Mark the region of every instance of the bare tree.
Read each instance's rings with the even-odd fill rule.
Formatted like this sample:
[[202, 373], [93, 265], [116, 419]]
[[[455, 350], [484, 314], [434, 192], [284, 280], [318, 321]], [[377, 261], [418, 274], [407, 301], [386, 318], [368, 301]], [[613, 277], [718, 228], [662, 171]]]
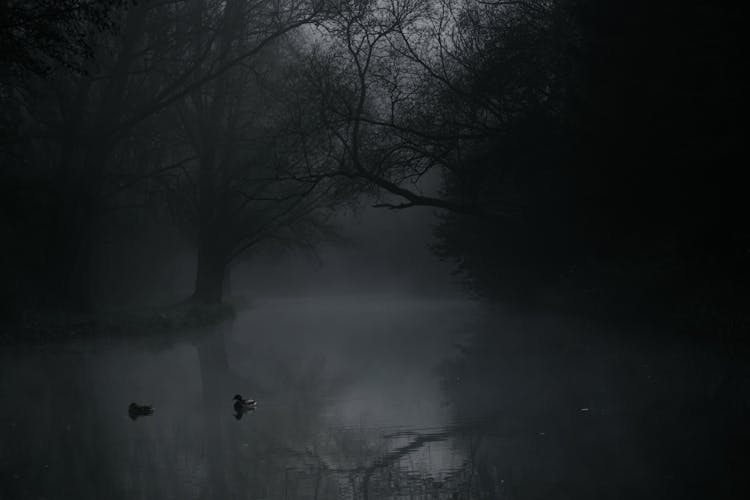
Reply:
[[[517, 115], [551, 100], [545, 93], [556, 74], [554, 65], [547, 70], [534, 57], [546, 56], [539, 37], [548, 32], [554, 12], [549, 2], [414, 1], [341, 2], [334, 18], [319, 25], [321, 41], [319, 50], [311, 55], [321, 67], [315, 77], [327, 81], [319, 85], [321, 107], [341, 155], [340, 174], [360, 177], [382, 192], [396, 196], [377, 205], [398, 210], [415, 206], [430, 206], [454, 212], [505, 218], [517, 217], [519, 203], [508, 193], [494, 193], [482, 188], [488, 183], [496, 184], [507, 172], [502, 168], [479, 168], [473, 156], [500, 138]], [[442, 190], [436, 186], [450, 184], [454, 189]]]
[[[31, 177], [46, 185], [44, 209], [49, 211], [50, 229], [42, 245], [54, 284], [60, 284], [57, 295], [67, 298], [69, 308], [90, 309], [91, 264], [96, 231], [105, 209], [122, 201], [154, 177], [177, 171], [185, 164], [171, 112], [188, 101], [204, 103], [201, 119], [225, 115], [224, 90], [232, 71], [249, 63], [282, 36], [319, 18], [325, 12], [323, 3], [308, 1], [255, 2], [251, 1], [185, 0], [176, 2], [142, 1], [112, 17], [118, 30], [92, 33], [87, 43], [93, 52], [80, 71], [67, 71], [59, 65], [49, 79], [31, 79], [12, 91], [18, 112], [14, 119], [20, 132], [12, 137], [8, 157], [14, 157], [14, 166], [24, 182]], [[253, 21], [239, 33], [236, 28], [244, 21]], [[216, 131], [211, 131], [205, 138], [217, 141]], [[204, 161], [210, 153], [202, 151]]]
[[[179, 175], [164, 180], [163, 187], [166, 199], [195, 241], [199, 253], [194, 298], [203, 303], [218, 303], [221, 299], [232, 263], [262, 243], [273, 242], [285, 246], [312, 247], [316, 239], [331, 235], [329, 220], [334, 208], [349, 199], [335, 178], [305, 175], [313, 160], [299, 142], [300, 129], [294, 122], [299, 116], [294, 104], [304, 90], [296, 85], [292, 67], [297, 63], [293, 40], [286, 36], [269, 44], [263, 54], [222, 74], [207, 88], [191, 93], [176, 107], [175, 114], [179, 118], [186, 156], [194, 159], [181, 166]], [[253, 23], [257, 16], [243, 1], [226, 4], [224, 31], [217, 35], [213, 65], [221, 66], [236, 53], [246, 50], [248, 32], [257, 29]]]

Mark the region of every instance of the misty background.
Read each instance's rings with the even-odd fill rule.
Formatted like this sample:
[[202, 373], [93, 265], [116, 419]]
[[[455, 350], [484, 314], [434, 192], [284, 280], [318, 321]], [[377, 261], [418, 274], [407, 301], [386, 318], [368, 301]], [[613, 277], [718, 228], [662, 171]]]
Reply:
[[[421, 209], [405, 212], [390, 212], [365, 206], [359, 210], [338, 215], [335, 222], [339, 231], [336, 240], [322, 243], [310, 251], [289, 250], [280, 253], [270, 250], [261, 252], [233, 267], [229, 294], [248, 299], [257, 298], [314, 295], [345, 295], [349, 293], [403, 293], [430, 296], [457, 295], [468, 291], [462, 278], [454, 274], [454, 266], [430, 252], [430, 245], [434, 242], [433, 231], [439, 220], [432, 209]], [[133, 254], [150, 251], [154, 243], [145, 241], [134, 248], [115, 246], [109, 250], [107, 268], [119, 285], [117, 291], [104, 287], [96, 294], [104, 303], [117, 304], [146, 305], [155, 301], [164, 303], [177, 302], [190, 294], [194, 285], [195, 255], [185, 248], [176, 258], [170, 254], [169, 261], [159, 262], [143, 258], [144, 266], [140, 269], [131, 267]], [[144, 295], [144, 290], [155, 290], [155, 296]], [[112, 266], [113, 261], [123, 265]]]
[[742, 16], [738, 6], [705, 2], [557, 0], [0, 0], [0, 499], [355, 499], [388, 498], [461, 499], [745, 498], [748, 492], [750, 232], [742, 163], [747, 133]]

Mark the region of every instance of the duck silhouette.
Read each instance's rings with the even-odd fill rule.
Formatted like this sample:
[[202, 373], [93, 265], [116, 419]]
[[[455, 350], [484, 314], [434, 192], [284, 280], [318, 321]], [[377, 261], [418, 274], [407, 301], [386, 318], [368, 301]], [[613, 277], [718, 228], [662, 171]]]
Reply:
[[257, 405], [257, 401], [253, 399], [249, 399], [243, 398], [240, 394], [236, 394], [233, 399], [234, 416], [237, 420], [241, 419], [244, 414], [251, 411], [255, 410]]
[[153, 415], [154, 409], [152, 405], [140, 405], [132, 401], [128, 408], [128, 414], [131, 420], [135, 420], [140, 417]]

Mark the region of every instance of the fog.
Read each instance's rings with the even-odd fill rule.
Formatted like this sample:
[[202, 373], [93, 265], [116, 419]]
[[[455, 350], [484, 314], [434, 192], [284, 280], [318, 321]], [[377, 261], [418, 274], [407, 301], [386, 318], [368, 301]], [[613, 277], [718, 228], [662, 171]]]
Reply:
[[747, 229], [747, 188], [737, 166], [745, 153], [747, 83], [741, 70], [744, 18], [736, 6], [674, 2], [571, 0], [175, 0], [0, 0], [0, 500], [171, 499], [436, 499], [467, 500], [732, 499], [750, 497], [747, 469], [750, 438], [750, 233]]
[[322, 245], [312, 253], [296, 253], [281, 255], [268, 254], [259, 256], [239, 265], [233, 277], [233, 293], [244, 293], [257, 296], [277, 295], [281, 296], [362, 293], [384, 293], [399, 292], [424, 296], [462, 295], [467, 292], [461, 277], [453, 275], [454, 265], [440, 259], [431, 252], [429, 247], [435, 240], [432, 233], [438, 221], [434, 210], [428, 209], [396, 212], [365, 206], [357, 212], [343, 214], [337, 221], [341, 238], [337, 243]]
[[[321, 499], [364, 495], [362, 476], [376, 474], [370, 489], [394, 488], [381, 482], [383, 474], [403, 475], [404, 488], [416, 491], [428, 480], [442, 481], [454, 474], [466, 460], [461, 441], [444, 430], [452, 426], [450, 408], [442, 394], [436, 369], [441, 359], [452, 352], [452, 343], [466, 337], [462, 326], [477, 308], [473, 303], [457, 299], [429, 300], [400, 295], [357, 295], [348, 297], [277, 299], [255, 303], [251, 313], [241, 313], [233, 322], [207, 330], [183, 332], [169, 343], [149, 338], [133, 341], [107, 339], [73, 342], [63, 347], [5, 350], [2, 366], [3, 425], [2, 442], [3, 485], [8, 498], [57, 497], [98, 498], [104, 490], [112, 498], [289, 497], [308, 498], [314, 489]], [[238, 420], [233, 414], [231, 397], [236, 391], [257, 398], [259, 407]], [[423, 433], [444, 432], [440, 439], [415, 447], [399, 459], [388, 460], [389, 453], [414, 441]], [[154, 415], [131, 420], [126, 411], [130, 400], [154, 404]]]
[[[5, 347], [0, 372], [3, 490], [6, 498], [100, 498], [103, 493], [112, 498], [385, 498], [408, 495], [420, 498], [600, 498], [616, 491], [644, 498], [733, 493], [733, 453], [741, 453], [733, 439], [732, 406], [715, 406], [728, 372], [741, 368], [704, 343], [679, 339], [652, 341], [653, 333], [567, 317], [530, 315], [499, 310], [467, 298], [426, 296], [394, 292], [259, 298], [232, 320], [215, 326], [125, 338], [113, 334], [40, 346]], [[257, 399], [257, 407], [237, 418], [230, 398], [237, 392]], [[131, 401], [154, 406], [154, 415], [131, 419], [126, 408]]]

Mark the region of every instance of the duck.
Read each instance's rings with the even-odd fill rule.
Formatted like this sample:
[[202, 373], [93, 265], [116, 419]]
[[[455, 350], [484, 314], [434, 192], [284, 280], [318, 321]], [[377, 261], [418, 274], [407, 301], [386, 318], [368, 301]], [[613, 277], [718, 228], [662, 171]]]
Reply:
[[154, 413], [154, 409], [152, 405], [140, 405], [132, 401], [128, 408], [128, 415], [133, 421], [142, 416], [149, 416]]
[[257, 405], [257, 401], [253, 399], [249, 399], [243, 398], [240, 394], [236, 394], [233, 399], [234, 403], [233, 405], [235, 418], [239, 420], [246, 412], [255, 410]]

